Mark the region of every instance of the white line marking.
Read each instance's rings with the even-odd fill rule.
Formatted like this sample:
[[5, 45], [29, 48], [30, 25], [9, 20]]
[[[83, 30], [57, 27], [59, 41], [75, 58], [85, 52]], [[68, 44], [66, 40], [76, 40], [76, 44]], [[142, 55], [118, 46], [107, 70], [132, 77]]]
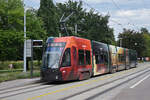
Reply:
[[134, 88], [135, 87], [141, 83], [149, 77], [150, 77], [150, 73], [149, 75], [145, 77], [141, 80], [137, 82], [137, 83], [130, 87], [130, 88]]

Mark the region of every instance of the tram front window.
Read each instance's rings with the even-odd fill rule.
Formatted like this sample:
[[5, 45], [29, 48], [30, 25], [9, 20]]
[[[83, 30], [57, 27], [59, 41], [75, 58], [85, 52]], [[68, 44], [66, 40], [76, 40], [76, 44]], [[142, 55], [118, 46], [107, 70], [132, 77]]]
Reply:
[[43, 67], [52, 68], [52, 69], [57, 68], [59, 68], [59, 64], [60, 58], [62, 54], [63, 50], [65, 46], [63, 44], [65, 43], [54, 43], [52, 44], [53, 43], [49, 44], [48, 45], [46, 48], [43, 61]]

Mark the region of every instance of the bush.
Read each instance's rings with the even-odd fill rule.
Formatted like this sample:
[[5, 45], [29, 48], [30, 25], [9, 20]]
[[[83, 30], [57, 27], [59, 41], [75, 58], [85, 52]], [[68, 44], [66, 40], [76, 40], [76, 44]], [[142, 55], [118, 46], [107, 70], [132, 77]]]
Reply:
[[8, 69], [8, 64], [9, 66], [8, 62], [0, 62], [0, 70], [4, 70]]

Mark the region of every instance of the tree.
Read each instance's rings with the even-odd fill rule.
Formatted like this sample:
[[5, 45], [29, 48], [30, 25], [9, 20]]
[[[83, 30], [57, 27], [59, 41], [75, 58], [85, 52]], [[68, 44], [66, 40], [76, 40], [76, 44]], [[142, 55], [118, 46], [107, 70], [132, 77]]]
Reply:
[[[24, 15], [24, 10], [22, 0], [0, 0], [0, 61], [11, 60], [22, 60], [23, 58], [23, 54], [24, 38], [24, 34], [23, 30], [24, 20], [23, 21]], [[33, 9], [31, 9], [27, 11], [27, 39], [40, 39], [45, 40], [47, 37], [47, 35], [45, 31], [42, 26], [43, 26], [43, 24], [42, 20], [38, 17], [37, 16], [37, 11]], [[35, 57], [39, 58], [38, 56]], [[36, 53], [39, 54], [41, 53]]]
[[[77, 36], [85, 38], [102, 42], [111, 44], [115, 44], [115, 40], [112, 27], [110, 29], [108, 25], [109, 20], [109, 16], [103, 16], [97, 13], [96, 14], [92, 8], [88, 13], [85, 8], [84, 10], [83, 8], [82, 1], [78, 2], [70, 0], [69, 1], [64, 3], [65, 4], [59, 3], [57, 4], [57, 8], [59, 17], [60, 19], [64, 12], [66, 17], [67, 16], [73, 12], [74, 12], [73, 16], [70, 19], [66, 24], [67, 24], [67, 28], [69, 32], [70, 35]], [[74, 28], [77, 23], [78, 27], [78, 31], [76, 35], [74, 29], [76, 28]]]
[[133, 30], [127, 29], [123, 29], [123, 32], [119, 34], [119, 38], [121, 39], [122, 43], [122, 47], [130, 49], [136, 50], [138, 54], [138, 57], [142, 57], [143, 55], [142, 54], [145, 50], [146, 46], [145, 48], [144, 42], [144, 38], [142, 34]]
[[148, 30], [149, 29], [144, 28], [141, 28], [141, 34], [143, 35], [144, 41], [145, 49], [142, 54], [144, 57], [150, 57], [150, 34]]
[[141, 33], [144, 34], [150, 34], [148, 30], [149, 29], [143, 28], [141, 28]]
[[22, 57], [19, 56], [21, 52], [22, 53], [23, 50], [21, 51], [23, 42], [23, 4], [21, 0], [1, 0], [0, 3], [0, 20], [1, 18], [0, 25], [0, 41], [1, 45], [0, 52], [0, 60], [16, 60]]
[[91, 11], [85, 14], [87, 15], [83, 18], [85, 19], [84, 22], [82, 29], [82, 30], [84, 33], [84, 35], [82, 35], [92, 40], [94, 40], [110, 44], [115, 44], [114, 34], [113, 33], [113, 29], [109, 28], [108, 24], [109, 16], [105, 16], [99, 15], [97, 12], [96, 15], [92, 9]]
[[59, 32], [59, 30], [57, 22], [58, 21], [57, 18], [56, 8], [54, 4], [53, 5], [53, 0], [41, 0], [40, 5], [40, 7], [38, 11], [38, 15], [42, 20], [44, 23], [43, 28], [44, 26], [44, 28], [48, 34], [48, 36], [58, 36]]
[[[74, 2], [70, 0], [69, 1], [64, 3], [65, 4], [59, 3], [57, 3], [57, 10], [59, 19], [61, 19], [61, 18], [64, 13], [64, 17], [66, 17], [70, 15], [72, 12], [73, 14], [66, 23], [67, 28], [67, 32], [68, 31], [70, 36], [81, 36], [77, 33], [79, 32], [75, 33], [75, 25], [77, 25], [79, 29], [80, 26], [79, 26], [81, 22], [81, 21], [83, 18], [85, 11], [82, 7], [82, 1], [79, 2], [75, 1]], [[66, 31], [62, 32], [61, 30], [62, 36], [66, 36], [67, 34], [64, 32]]]
[[21, 0], [1, 0], [0, 3], [0, 20], [1, 18], [0, 25], [0, 29], [6, 30], [10, 29], [12, 30], [21, 31], [23, 28], [23, 19], [22, 21], [23, 15], [23, 5]]
[[[43, 22], [41, 18], [37, 16], [37, 11], [33, 9], [29, 9], [27, 12], [26, 17], [27, 15], [26, 19], [27, 17], [27, 39], [37, 40], [41, 40], [46, 41], [48, 35], [44, 29], [43, 26]], [[42, 58], [42, 49], [40, 48], [34, 48], [34, 59], [37, 59], [39, 62]]]

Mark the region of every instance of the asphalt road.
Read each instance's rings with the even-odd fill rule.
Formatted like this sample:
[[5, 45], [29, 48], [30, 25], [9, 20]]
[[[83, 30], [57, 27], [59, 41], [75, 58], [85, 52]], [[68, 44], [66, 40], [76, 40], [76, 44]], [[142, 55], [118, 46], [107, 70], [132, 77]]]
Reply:
[[113, 100], [150, 100], [150, 72], [147, 73], [143, 75], [145, 76], [143, 76], [136, 81], [135, 80], [132, 84], [131, 82], [131, 85], [123, 89]]
[[95, 77], [92, 78], [87, 80], [81, 81], [77, 81], [58, 83], [40, 83], [23, 86], [14, 88], [5, 89], [0, 91], [0, 100], [149, 100], [150, 96], [150, 63], [141, 63], [143, 64], [139, 64], [137, 68], [133, 68], [129, 70], [120, 71], [113, 74], [107, 74]]

